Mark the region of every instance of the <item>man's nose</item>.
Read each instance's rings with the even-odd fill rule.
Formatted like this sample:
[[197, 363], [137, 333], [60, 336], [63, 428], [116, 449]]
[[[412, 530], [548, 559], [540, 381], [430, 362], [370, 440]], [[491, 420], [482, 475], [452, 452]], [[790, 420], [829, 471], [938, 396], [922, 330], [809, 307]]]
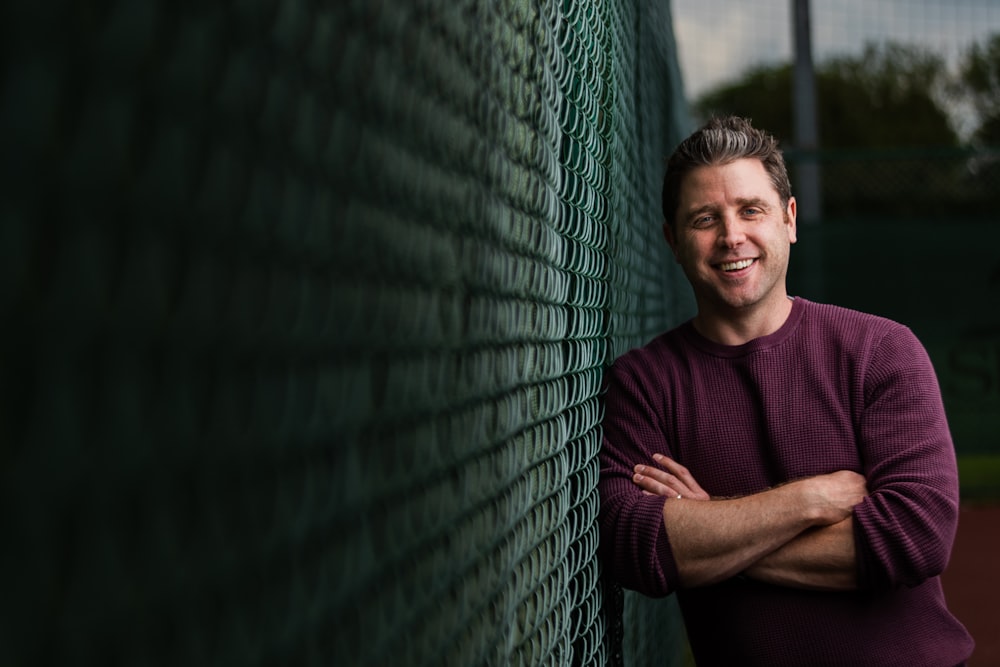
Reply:
[[746, 237], [744, 223], [735, 216], [728, 215], [723, 218], [720, 228], [719, 241], [720, 245], [727, 247], [734, 247], [739, 245], [745, 241]]

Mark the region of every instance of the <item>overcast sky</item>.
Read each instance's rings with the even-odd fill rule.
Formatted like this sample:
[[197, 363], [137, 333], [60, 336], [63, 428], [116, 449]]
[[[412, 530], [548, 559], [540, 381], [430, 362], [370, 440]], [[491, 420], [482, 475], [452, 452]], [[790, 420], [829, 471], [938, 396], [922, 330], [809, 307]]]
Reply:
[[[1000, 0], [822, 0], [812, 2], [812, 34], [814, 59], [820, 61], [831, 55], [860, 53], [865, 43], [890, 39], [898, 42], [923, 45], [954, 61], [974, 42], [983, 42], [990, 35], [1000, 33]], [[671, 0], [675, 34], [687, 93], [690, 100], [713, 86], [739, 77], [751, 64], [790, 62], [792, 50], [791, 9], [794, 0]]]

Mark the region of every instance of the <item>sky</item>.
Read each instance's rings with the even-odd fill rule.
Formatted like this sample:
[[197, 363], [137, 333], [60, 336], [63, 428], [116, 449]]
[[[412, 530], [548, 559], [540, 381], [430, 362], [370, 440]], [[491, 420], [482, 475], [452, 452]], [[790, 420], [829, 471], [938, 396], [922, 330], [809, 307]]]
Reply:
[[[811, 3], [812, 38], [814, 61], [820, 61], [832, 55], [860, 54], [866, 42], [891, 40], [925, 47], [942, 54], [953, 66], [972, 43], [983, 43], [991, 34], [1000, 34], [1000, 0], [820, 0]], [[692, 100], [715, 85], [738, 78], [751, 65], [790, 62], [792, 53], [791, 0], [671, 0], [674, 29], [687, 96]]]

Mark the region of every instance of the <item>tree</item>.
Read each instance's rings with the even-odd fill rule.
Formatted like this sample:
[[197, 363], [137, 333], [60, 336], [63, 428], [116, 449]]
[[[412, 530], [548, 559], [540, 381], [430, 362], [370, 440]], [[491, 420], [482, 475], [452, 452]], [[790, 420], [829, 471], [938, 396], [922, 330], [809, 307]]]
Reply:
[[975, 44], [965, 56], [961, 70], [961, 87], [969, 100], [978, 117], [978, 127], [973, 136], [973, 142], [989, 146], [1000, 146], [1000, 34], [995, 34], [983, 45]]
[[767, 129], [785, 145], [790, 145], [793, 138], [792, 93], [792, 64], [758, 66], [746, 72], [740, 80], [724, 84], [706, 93], [694, 103], [694, 114], [705, 120], [715, 115], [734, 114], [752, 119], [756, 126]]
[[831, 60], [822, 66], [818, 79], [818, 92], [821, 108], [821, 140], [823, 146], [840, 147], [958, 146], [959, 139], [950, 122], [948, 112], [938, 101], [949, 80], [944, 61], [940, 56], [915, 47], [888, 43], [880, 46], [867, 45], [860, 57], [844, 57]]
[[[939, 56], [915, 47], [888, 43], [883, 45], [867, 45], [860, 56], [844, 56], [820, 63], [816, 71], [820, 143], [825, 148], [889, 147], [908, 146], [957, 146], [958, 138], [950, 123], [947, 112], [937, 100], [937, 95], [949, 82], [944, 62]], [[786, 145], [790, 145], [793, 137], [792, 100], [792, 65], [782, 64], [753, 68], [738, 81], [718, 87], [700, 98], [695, 105], [695, 113], [704, 118], [716, 114], [733, 113], [753, 118], [754, 122], [772, 132]]]
[[[965, 164], [959, 160], [929, 160], [904, 148], [959, 148], [959, 139], [940, 100], [950, 81], [943, 58], [915, 47], [890, 43], [866, 46], [861, 55], [837, 57], [819, 64], [816, 72], [824, 217], [930, 217], [974, 201], [967, 195]], [[781, 142], [792, 165], [801, 156], [794, 151], [792, 107], [792, 65], [786, 64], [754, 68], [738, 81], [721, 86], [696, 101], [695, 114], [705, 117], [715, 114], [734, 113], [752, 118], [756, 125], [770, 130]]]

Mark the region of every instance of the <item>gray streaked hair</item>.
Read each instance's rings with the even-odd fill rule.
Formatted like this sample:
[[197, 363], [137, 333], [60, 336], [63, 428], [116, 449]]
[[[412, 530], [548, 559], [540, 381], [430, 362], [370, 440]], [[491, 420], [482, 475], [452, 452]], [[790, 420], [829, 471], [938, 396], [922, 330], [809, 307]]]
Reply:
[[675, 224], [681, 186], [684, 178], [692, 169], [702, 166], [723, 165], [744, 158], [755, 158], [762, 162], [780, 198], [783, 207], [787, 206], [792, 193], [785, 163], [777, 140], [768, 133], [753, 127], [749, 119], [733, 116], [727, 116], [712, 119], [682, 142], [668, 160], [662, 191], [662, 206], [665, 220], [672, 228]]

